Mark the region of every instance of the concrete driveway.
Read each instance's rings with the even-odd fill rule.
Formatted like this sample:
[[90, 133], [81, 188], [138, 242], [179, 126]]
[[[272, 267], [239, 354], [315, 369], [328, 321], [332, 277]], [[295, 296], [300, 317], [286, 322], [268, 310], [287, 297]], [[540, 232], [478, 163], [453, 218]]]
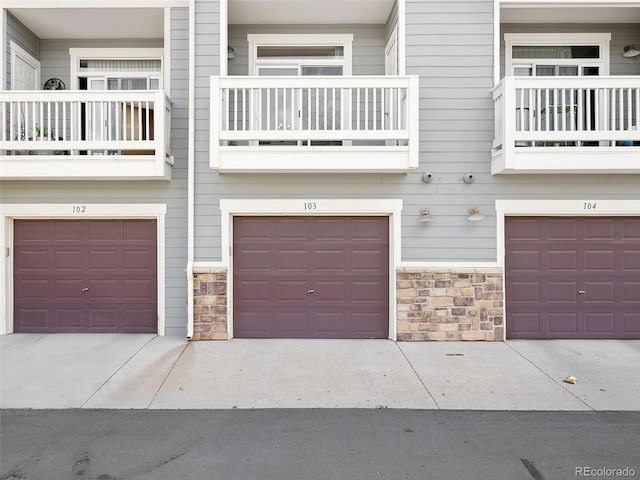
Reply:
[[[149, 335], [69, 334], [15, 334], [0, 337], [0, 408], [120, 408], [131, 409], [340, 408], [468, 409], [475, 410], [640, 410], [640, 341], [601, 340], [593, 341], [511, 341], [503, 343], [457, 342], [398, 343], [386, 340], [236, 340], [225, 342], [188, 342], [182, 338]], [[579, 379], [575, 385], [562, 382], [569, 374]]]

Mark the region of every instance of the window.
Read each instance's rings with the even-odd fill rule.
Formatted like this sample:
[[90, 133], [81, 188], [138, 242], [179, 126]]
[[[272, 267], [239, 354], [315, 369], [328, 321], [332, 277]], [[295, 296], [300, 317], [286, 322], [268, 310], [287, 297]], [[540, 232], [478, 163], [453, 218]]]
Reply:
[[505, 34], [505, 74], [516, 76], [566, 76], [609, 75], [609, 46], [611, 35], [607, 33], [602, 33], [582, 34]]
[[262, 76], [283, 75], [351, 75], [351, 56], [353, 36], [349, 34], [341, 35], [292, 35], [286, 34], [280, 35], [276, 34], [254, 35], [250, 34], [247, 38], [249, 43], [249, 74]]

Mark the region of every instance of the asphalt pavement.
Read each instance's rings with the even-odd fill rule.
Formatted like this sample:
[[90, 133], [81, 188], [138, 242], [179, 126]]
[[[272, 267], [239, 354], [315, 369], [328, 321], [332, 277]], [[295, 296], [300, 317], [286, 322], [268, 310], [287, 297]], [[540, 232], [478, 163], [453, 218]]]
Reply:
[[1, 419], [2, 432], [0, 478], [4, 480], [192, 480], [370, 480], [374, 479], [465, 480], [562, 480], [580, 478], [619, 478], [640, 476], [639, 448], [640, 412], [510, 412], [374, 409], [163, 410], [72, 410], [5, 410]]
[[[184, 338], [149, 335], [71, 334], [13, 334], [0, 337], [0, 409], [255, 409], [322, 408], [459, 410], [640, 411], [640, 340], [565, 340], [486, 342], [437, 342], [405, 343], [386, 340], [235, 340], [219, 342], [188, 342]], [[563, 382], [569, 375], [578, 379], [576, 384]]]

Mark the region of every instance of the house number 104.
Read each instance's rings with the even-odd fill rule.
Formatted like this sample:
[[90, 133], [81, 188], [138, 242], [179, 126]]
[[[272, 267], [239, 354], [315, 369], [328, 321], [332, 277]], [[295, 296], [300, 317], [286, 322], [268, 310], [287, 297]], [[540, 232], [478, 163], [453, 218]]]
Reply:
[[595, 203], [588, 202], [584, 202], [584, 210], [595, 210], [597, 204]]

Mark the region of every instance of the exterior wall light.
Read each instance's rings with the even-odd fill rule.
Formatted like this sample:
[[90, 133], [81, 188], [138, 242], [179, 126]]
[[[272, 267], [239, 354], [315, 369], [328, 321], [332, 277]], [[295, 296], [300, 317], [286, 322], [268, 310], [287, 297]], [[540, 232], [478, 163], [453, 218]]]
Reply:
[[628, 45], [624, 47], [622, 56], [628, 58], [636, 57], [636, 56], [640, 55], [640, 50], [636, 49], [637, 48], [633, 45]]
[[470, 215], [467, 218], [468, 221], [477, 222], [475, 221], [480, 221], [485, 219], [485, 216], [480, 213], [477, 207], [473, 206], [471, 208], [470, 206], [468, 211]]
[[229, 46], [227, 55], [228, 59], [234, 59], [236, 58], [235, 49], [234, 51], [233, 47]]
[[420, 222], [423, 223], [427, 223], [432, 221], [433, 217], [429, 214], [429, 210], [425, 207], [420, 208], [420, 216], [421, 214]]

